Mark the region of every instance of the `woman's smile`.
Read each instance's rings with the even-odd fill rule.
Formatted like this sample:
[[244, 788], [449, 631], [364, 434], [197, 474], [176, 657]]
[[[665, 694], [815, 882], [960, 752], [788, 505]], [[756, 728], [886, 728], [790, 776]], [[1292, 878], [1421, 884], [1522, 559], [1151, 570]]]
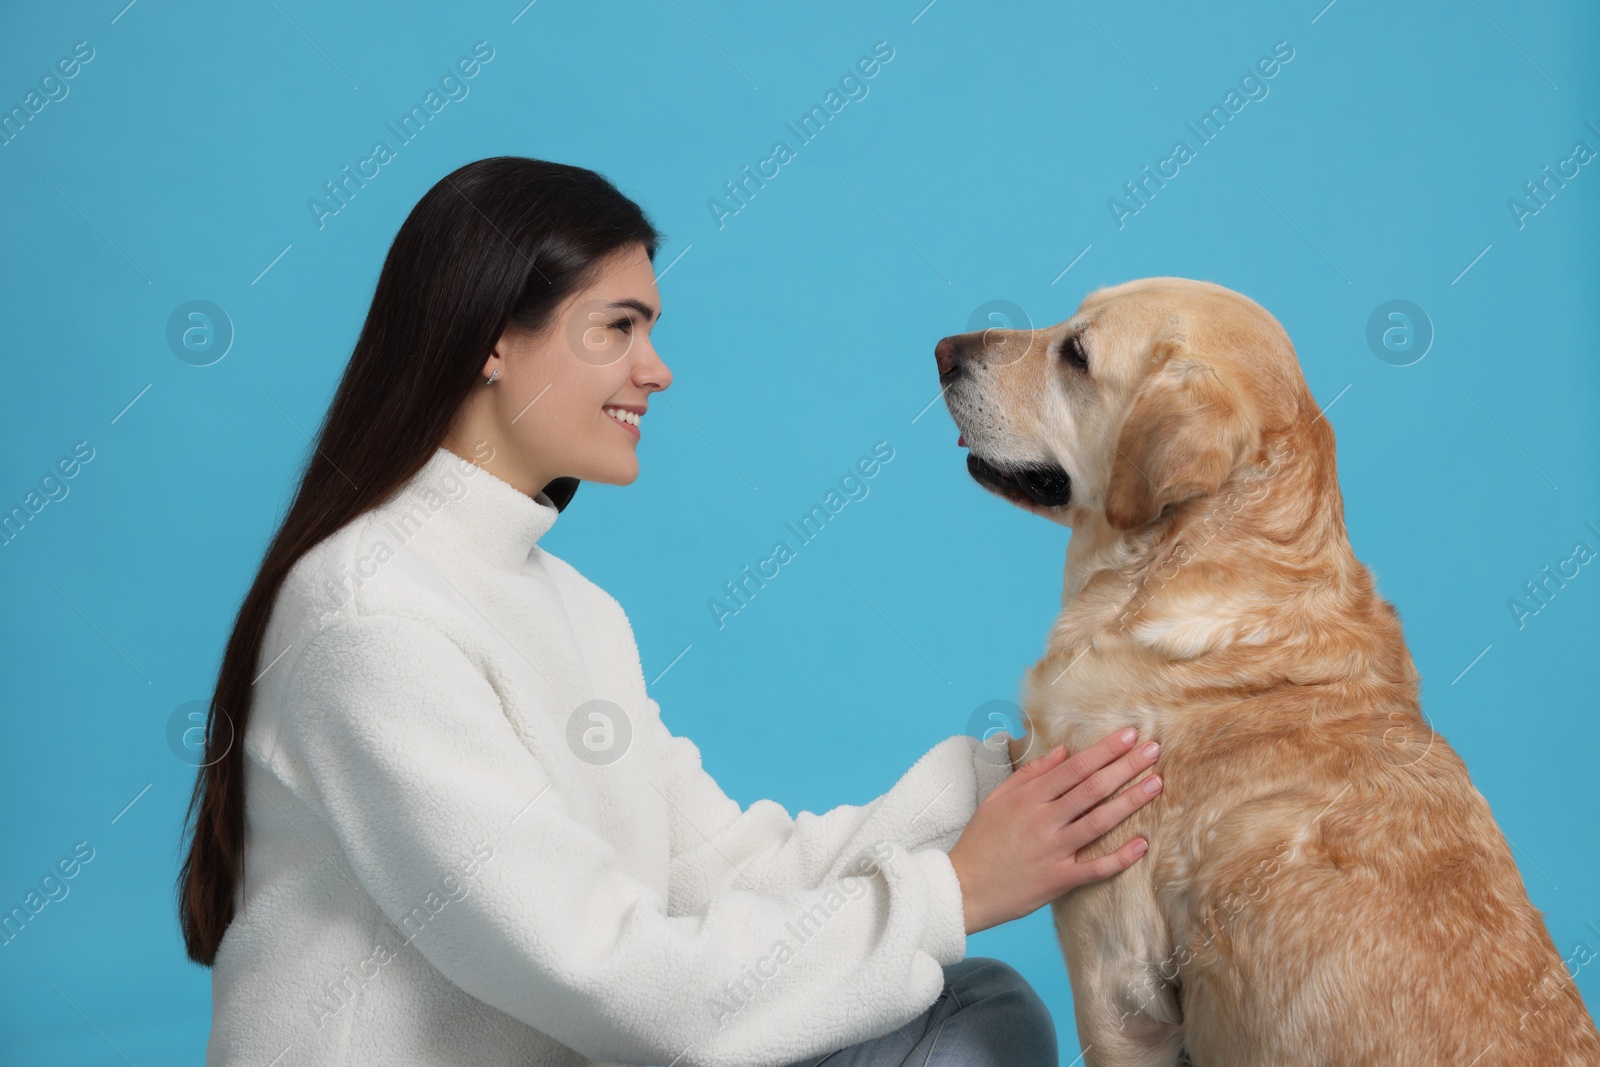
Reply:
[[617, 423], [630, 432], [636, 441], [640, 438], [639, 423], [646, 411], [644, 405], [608, 405], [601, 410], [612, 421]]

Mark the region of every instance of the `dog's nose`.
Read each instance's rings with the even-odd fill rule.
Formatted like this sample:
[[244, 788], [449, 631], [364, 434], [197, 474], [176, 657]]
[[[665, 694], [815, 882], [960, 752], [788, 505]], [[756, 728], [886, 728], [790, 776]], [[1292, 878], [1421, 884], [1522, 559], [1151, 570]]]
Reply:
[[942, 378], [953, 373], [956, 368], [957, 362], [961, 355], [959, 339], [954, 336], [947, 336], [937, 343], [935, 349], [935, 355], [938, 372]]

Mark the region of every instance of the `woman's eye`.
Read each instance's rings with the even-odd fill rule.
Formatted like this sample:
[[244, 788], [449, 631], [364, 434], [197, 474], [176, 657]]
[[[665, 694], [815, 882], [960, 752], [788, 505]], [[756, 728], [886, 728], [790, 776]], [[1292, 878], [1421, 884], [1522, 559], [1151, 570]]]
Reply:
[[1062, 358], [1071, 365], [1082, 371], [1087, 371], [1087, 357], [1082, 347], [1078, 335], [1073, 335], [1062, 345]]
[[624, 318], [609, 324], [614, 328], [618, 329], [625, 333], [631, 333], [632, 323], [632, 318]]

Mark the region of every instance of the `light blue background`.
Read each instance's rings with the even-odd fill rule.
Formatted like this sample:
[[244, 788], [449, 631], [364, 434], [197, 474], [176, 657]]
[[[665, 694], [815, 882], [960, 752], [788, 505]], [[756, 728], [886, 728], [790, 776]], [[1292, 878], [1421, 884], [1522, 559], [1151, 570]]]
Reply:
[[[494, 154], [532, 155], [597, 168], [643, 204], [668, 236], [658, 262], [666, 317], [654, 336], [677, 381], [646, 418], [635, 485], [584, 487], [545, 544], [621, 599], [669, 727], [696, 740], [710, 771], [741, 804], [770, 796], [794, 811], [867, 801], [986, 700], [1013, 698], [1056, 610], [1066, 531], [1011, 508], [970, 482], [937, 386], [931, 347], [990, 299], [1013, 300], [1039, 325], [1067, 317], [1090, 288], [1159, 273], [1215, 280], [1256, 298], [1283, 322], [1336, 431], [1351, 540], [1402, 614], [1432, 720], [1463, 756], [1509, 838], [1558, 948], [1600, 950], [1594, 659], [1600, 632], [1600, 566], [1588, 565], [1520, 630], [1507, 602], [1581, 540], [1598, 549], [1596, 340], [1598, 163], [1586, 166], [1519, 230], [1506, 201], [1581, 140], [1600, 150], [1593, 6], [1474, 0], [1405, 4], [972, 3], [967, 0], [761, 5], [689, 0], [439, 4], [115, 1], [6, 7], [0, 102], [9, 109], [80, 39], [96, 54], [0, 156], [7, 272], [0, 503], [9, 510], [80, 440], [95, 457], [0, 556], [6, 700], [0, 902], [9, 909], [75, 841], [89, 840], [96, 857], [0, 956], [0, 1062], [200, 1064], [209, 1023], [209, 974], [184, 959], [171, 895], [192, 771], [166, 747], [168, 715], [207, 692], [238, 604], [282, 511], [357, 333], [387, 244], [420, 194], [456, 165]], [[881, 439], [896, 455], [828, 529], [719, 632], [706, 603]], [[320, 231], [305, 204], [480, 39], [496, 51], [470, 86]], [[1123, 229], [1106, 201], [1159, 158], [1279, 40], [1295, 58]], [[722, 229], [706, 202], [751, 164], [880, 40], [894, 59]], [[1066, 1064], [1078, 1055], [1068, 984], [1047, 911], [971, 939], [968, 951], [1012, 960], [1053, 1006]], [[237, 330], [228, 356], [208, 368], [177, 360], [163, 339], [169, 313], [191, 298], [219, 303]], [[1391, 298], [1421, 304], [1437, 333], [1426, 359], [1396, 368], [1367, 348], [1367, 317]], [[1591, 1010], [1600, 1002], [1600, 964], [1576, 975]]]

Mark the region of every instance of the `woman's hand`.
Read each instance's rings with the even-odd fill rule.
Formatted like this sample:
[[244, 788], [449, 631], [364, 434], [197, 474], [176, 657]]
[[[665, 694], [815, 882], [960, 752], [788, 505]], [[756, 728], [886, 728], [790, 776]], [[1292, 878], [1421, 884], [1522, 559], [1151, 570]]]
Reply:
[[[1028, 914], [1075, 887], [1108, 877], [1132, 865], [1145, 852], [1147, 841], [1137, 837], [1110, 854], [1082, 863], [1075, 854], [1159, 794], [1162, 780], [1153, 773], [1139, 785], [1107, 801], [1111, 794], [1156, 762], [1158, 745], [1138, 743], [1132, 727], [1115, 733], [1068, 759], [1063, 745], [1023, 764], [980, 804], [949, 855], [961, 886], [968, 935]], [[1015, 738], [1009, 743], [1014, 762], [1026, 752], [1027, 741]]]

